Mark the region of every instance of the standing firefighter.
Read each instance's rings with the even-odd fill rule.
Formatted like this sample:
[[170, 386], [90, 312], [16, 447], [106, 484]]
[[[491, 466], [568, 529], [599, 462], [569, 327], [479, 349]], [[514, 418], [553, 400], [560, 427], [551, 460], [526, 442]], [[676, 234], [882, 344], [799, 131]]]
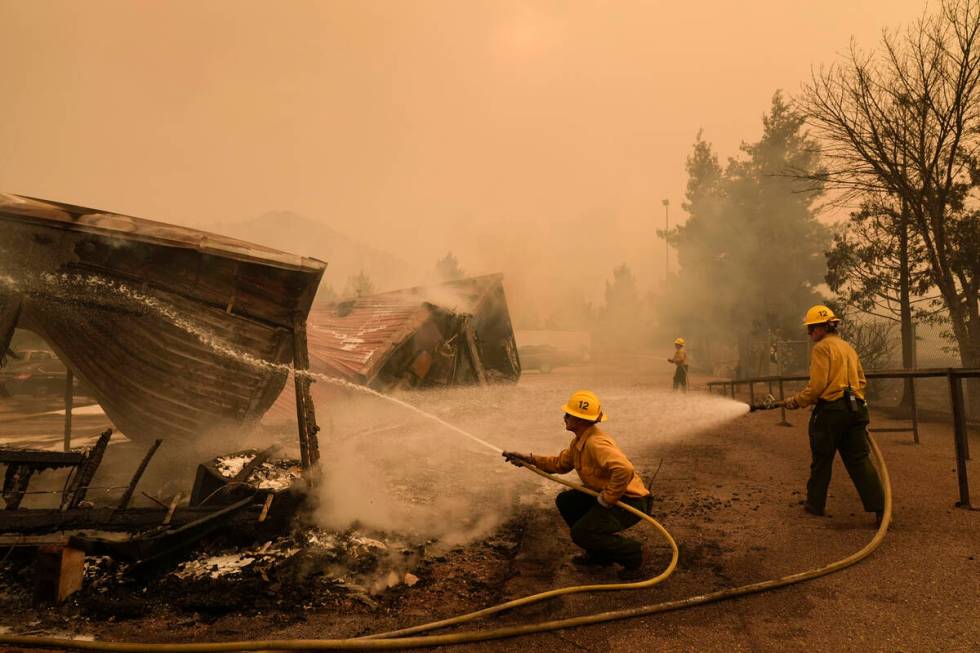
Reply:
[[686, 393], [688, 385], [688, 356], [685, 347], [685, 339], [678, 337], [674, 342], [675, 348], [675, 353], [673, 357], [666, 360], [670, 363], [674, 363], [676, 367], [673, 379], [673, 390], [683, 389]]
[[884, 507], [883, 488], [876, 470], [870, 461], [867, 434], [869, 414], [864, 395], [866, 379], [856, 351], [836, 333], [840, 321], [827, 306], [817, 305], [807, 311], [804, 323], [814, 344], [810, 357], [809, 382], [803, 390], [786, 401], [786, 408], [793, 409], [814, 405], [809, 423], [809, 434], [812, 457], [810, 477], [807, 484], [807, 498], [803, 509], [812, 514], [823, 516], [835, 453], [839, 451], [846, 469], [859, 493], [866, 511], [875, 513], [877, 524], [881, 522]]
[[575, 470], [586, 487], [601, 494], [596, 498], [576, 490], [562, 491], [556, 498], [557, 508], [570, 529], [573, 542], [584, 550], [584, 554], [572, 559], [576, 564], [587, 566], [605, 566], [616, 562], [624, 567], [619, 574], [622, 579], [640, 578], [647, 551], [639, 542], [615, 534], [634, 525], [641, 518], [613, 504], [620, 501], [647, 513], [649, 493], [630, 461], [611, 437], [598, 428], [598, 423], [607, 419], [595, 394], [589, 391], [578, 391], [563, 405], [565, 429], [576, 434], [569, 446], [556, 456], [527, 455], [509, 451], [502, 453], [505, 459], [515, 465], [530, 464], [546, 472], [563, 474]]

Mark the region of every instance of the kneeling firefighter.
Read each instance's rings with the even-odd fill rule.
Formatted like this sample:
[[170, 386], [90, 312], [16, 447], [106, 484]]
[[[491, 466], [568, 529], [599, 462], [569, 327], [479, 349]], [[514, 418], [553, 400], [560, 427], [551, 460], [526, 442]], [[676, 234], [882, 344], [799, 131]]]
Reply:
[[840, 321], [827, 306], [817, 305], [809, 309], [803, 322], [814, 345], [810, 355], [809, 383], [801, 392], [786, 400], [785, 408], [793, 409], [814, 405], [809, 422], [809, 435], [812, 459], [804, 509], [811, 514], [823, 515], [825, 507], [835, 454], [839, 452], [846, 469], [860, 496], [865, 510], [876, 514], [876, 523], [880, 525], [884, 508], [883, 488], [878, 474], [869, 457], [870, 450], [867, 435], [869, 415], [864, 392], [867, 381], [856, 351], [836, 333]]
[[619, 575], [625, 579], [639, 578], [647, 551], [639, 542], [615, 534], [634, 525], [641, 518], [613, 504], [620, 500], [643, 512], [648, 512], [649, 493], [630, 461], [611, 437], [598, 428], [598, 423], [607, 419], [595, 394], [588, 391], [580, 391], [573, 394], [563, 407], [565, 428], [576, 435], [569, 445], [556, 456], [524, 454], [509, 451], [503, 452], [504, 459], [516, 465], [530, 464], [545, 472], [563, 474], [575, 470], [586, 487], [600, 493], [597, 498], [575, 490], [562, 491], [556, 498], [557, 508], [570, 529], [573, 542], [584, 550], [584, 554], [572, 559], [576, 564], [601, 566], [617, 563], [623, 567]]

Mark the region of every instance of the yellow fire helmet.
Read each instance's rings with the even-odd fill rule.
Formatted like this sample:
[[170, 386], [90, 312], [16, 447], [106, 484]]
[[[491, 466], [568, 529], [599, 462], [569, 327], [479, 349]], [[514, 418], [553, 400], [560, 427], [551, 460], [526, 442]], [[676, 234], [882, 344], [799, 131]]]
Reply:
[[584, 390], [580, 390], [571, 395], [568, 401], [562, 408], [563, 412], [578, 418], [589, 421], [606, 421], [609, 417], [602, 412], [600, 402], [596, 394], [590, 391]]
[[674, 344], [677, 345], [685, 345], [685, 342], [684, 338], [679, 337], [675, 339]]
[[824, 305], [816, 305], [807, 310], [804, 320], [804, 326], [806, 326], [829, 323], [835, 324], [840, 322], [831, 309]]

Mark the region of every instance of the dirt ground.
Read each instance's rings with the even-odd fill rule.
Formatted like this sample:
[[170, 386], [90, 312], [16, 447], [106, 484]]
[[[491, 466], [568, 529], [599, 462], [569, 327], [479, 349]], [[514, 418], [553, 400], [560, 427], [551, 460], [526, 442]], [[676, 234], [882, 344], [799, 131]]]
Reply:
[[[448, 649], [470, 650], [697, 651], [975, 651], [980, 649], [980, 513], [953, 507], [958, 494], [949, 424], [921, 424], [921, 445], [911, 445], [911, 433], [883, 433], [878, 438], [894, 482], [895, 523], [878, 552], [855, 567], [821, 579], [759, 595], [656, 616]], [[470, 627], [494, 627], [535, 622], [677, 599], [818, 567], [858, 551], [873, 535], [872, 518], [864, 513], [852, 485], [838, 460], [826, 518], [807, 516], [799, 506], [809, 461], [805, 412], [790, 413], [791, 427], [778, 426], [779, 411], [750, 414], [685, 437], [639, 448], [617, 433], [631, 433], [628, 421], [656, 404], [614, 413], [607, 427], [642, 471], [661, 468], [656, 480], [654, 514], [674, 536], [682, 548], [678, 570], [666, 583], [649, 590], [571, 595], [498, 616]], [[584, 572], [569, 563], [576, 550], [548, 498], [525, 502], [490, 536], [436, 555], [423, 555], [414, 570], [420, 581], [411, 588], [403, 584], [365, 600], [318, 583], [281, 587], [283, 580], [244, 585], [217, 605], [193, 599], [207, 594], [198, 587], [171, 585], [156, 599], [152, 586], [107, 600], [87, 590], [58, 607], [28, 607], [23, 579], [7, 574], [0, 596], [0, 633], [75, 634], [109, 640], [169, 642], [255, 639], [349, 637], [430, 621], [555, 587], [617, 581], [613, 569]], [[669, 385], [670, 369], [649, 360], [558, 369], [550, 374], [527, 373], [515, 391], [514, 400], [555, 396], [559, 401], [578, 387], [604, 388], [623, 405]], [[630, 532], [653, 543], [650, 576], [666, 565], [670, 552], [653, 531], [641, 524]], [[533, 428], [521, 435], [529, 450], [544, 451], [556, 441], [554, 431], [540, 441]], [[18, 429], [7, 412], [0, 437], [11, 440]], [[980, 502], [979, 468], [970, 464], [975, 504]], [[980, 452], [980, 438], [972, 432], [971, 450]], [[878, 418], [877, 426], [901, 426]], [[32, 421], [32, 434], [44, 431]]]

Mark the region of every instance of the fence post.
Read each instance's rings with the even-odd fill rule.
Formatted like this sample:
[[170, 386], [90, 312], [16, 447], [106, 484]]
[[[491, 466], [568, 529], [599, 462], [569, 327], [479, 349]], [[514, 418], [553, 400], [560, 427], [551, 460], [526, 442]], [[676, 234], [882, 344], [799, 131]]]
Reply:
[[750, 405], [755, 405], [754, 386], [754, 382], [749, 381], [748, 385], [749, 391]]
[[67, 368], [65, 379], [64, 394], [64, 400], [65, 414], [63, 438], [63, 451], [71, 451], [72, 425], [73, 397], [73, 390], [74, 380], [72, 368]]
[[731, 383], [730, 395], [732, 399], [734, 399], [736, 394], [736, 384], [734, 380]]
[[[786, 412], [785, 405], [781, 405], [781, 420], [777, 425], [784, 426], [791, 426], [791, 423], [788, 422], [786, 418]], [[784, 390], [784, 382], [781, 376], [778, 381], [779, 391], [779, 397], [780, 401], [784, 403], [785, 399]]]
[[920, 442], [918, 427], [918, 415], [915, 388], [915, 377], [909, 377], [909, 389], [911, 401], [911, 414], [913, 435], [915, 444], [919, 444]]
[[950, 388], [951, 406], [953, 415], [954, 443], [960, 498], [956, 505], [965, 508], [971, 508], [971, 503], [969, 493], [969, 485], [966, 467], [967, 454], [966, 445], [967, 434], [966, 430], [964, 406], [964, 399], [962, 391], [961, 379], [954, 374], [953, 368], [947, 368], [947, 376]]

